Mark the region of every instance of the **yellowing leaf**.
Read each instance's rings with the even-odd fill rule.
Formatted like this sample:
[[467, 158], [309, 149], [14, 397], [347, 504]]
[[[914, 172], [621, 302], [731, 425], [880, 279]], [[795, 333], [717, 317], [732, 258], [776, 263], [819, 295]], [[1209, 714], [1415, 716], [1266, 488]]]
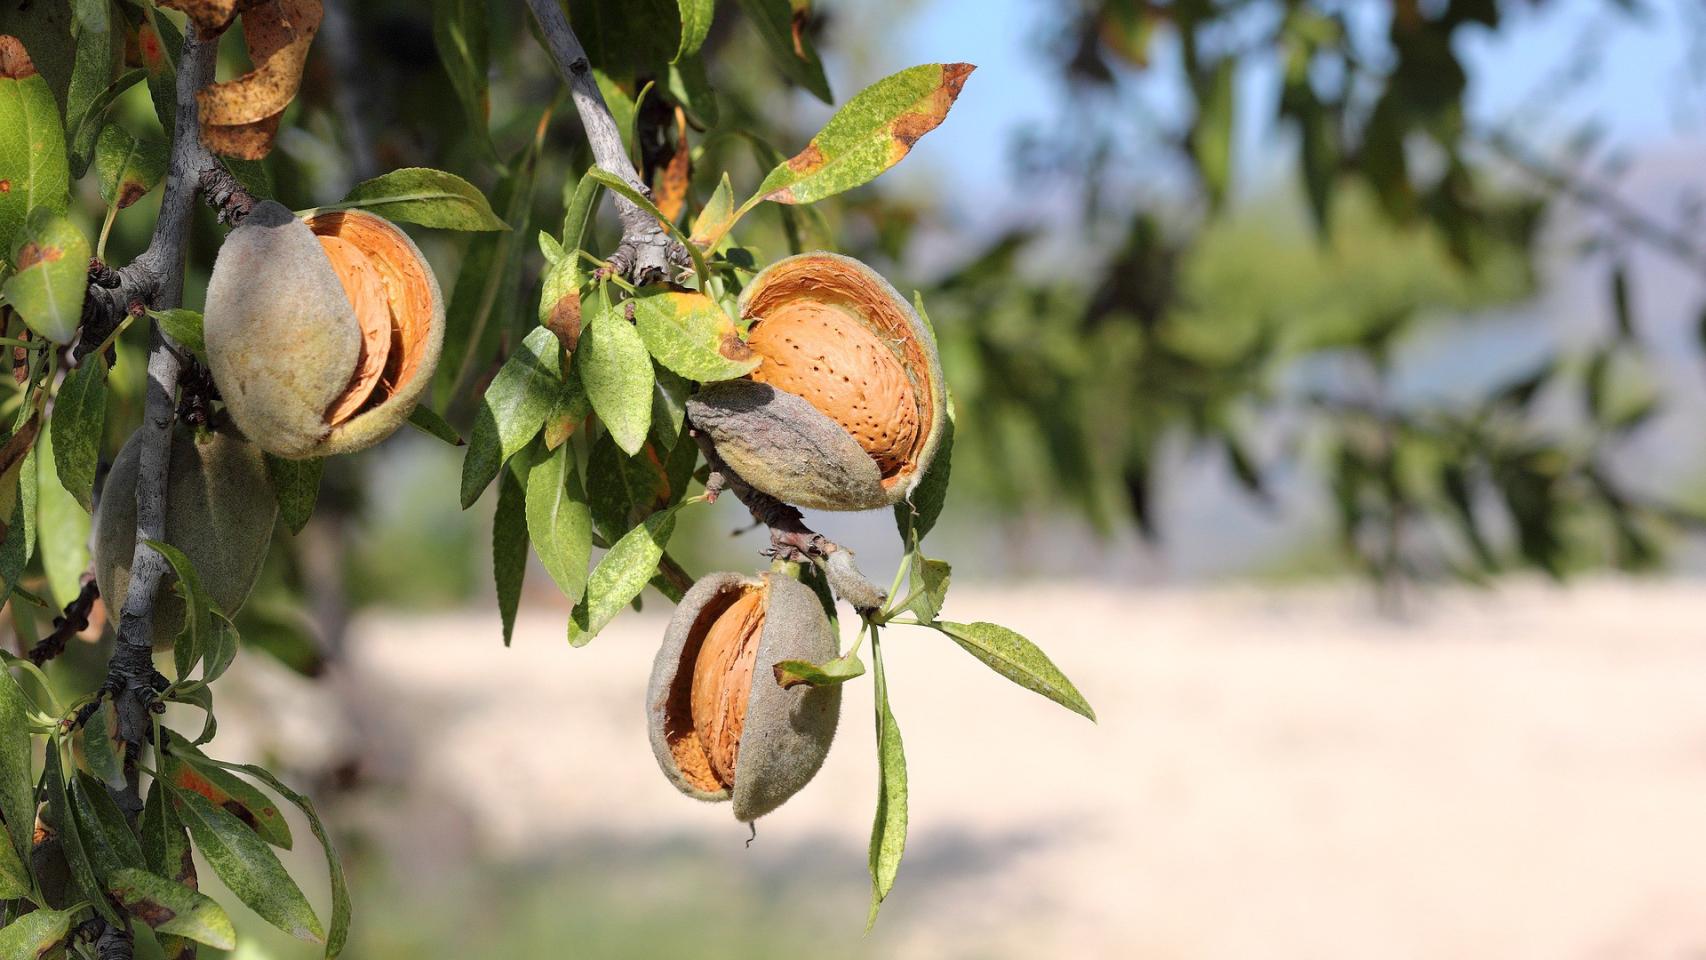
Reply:
[[768, 200], [789, 204], [808, 204], [868, 182], [904, 158], [918, 139], [942, 123], [975, 65], [963, 63], [921, 65], [897, 72], [865, 89], [843, 106], [801, 152], [779, 165], [766, 176], [753, 201]]
[[[213, 84], [197, 94], [204, 143], [217, 154], [258, 161], [269, 153], [282, 113], [295, 96], [301, 81], [308, 50], [323, 16], [320, 0], [264, 0], [243, 12], [245, 41], [254, 70], [234, 80]], [[193, 6], [205, 6], [204, 0], [194, 0]]]

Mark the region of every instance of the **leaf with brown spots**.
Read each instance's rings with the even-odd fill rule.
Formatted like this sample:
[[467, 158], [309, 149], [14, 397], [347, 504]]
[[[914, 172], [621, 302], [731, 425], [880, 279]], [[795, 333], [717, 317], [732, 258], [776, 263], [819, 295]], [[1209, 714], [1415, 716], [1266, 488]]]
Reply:
[[236, 941], [233, 924], [226, 912], [212, 899], [178, 882], [140, 870], [127, 868], [114, 871], [108, 883], [108, 889], [119, 908], [160, 934], [180, 936], [222, 950], [234, 949]]
[[168, 158], [165, 142], [151, 136], [137, 138], [117, 124], [107, 124], [101, 131], [95, 146], [95, 164], [99, 178], [101, 199], [123, 210], [143, 197], [162, 181], [167, 168]]
[[713, 253], [726, 236], [736, 219], [730, 178], [726, 172], [710, 198], [693, 221], [691, 233], [691, 242], [708, 253]]
[[72, 911], [36, 910], [21, 917], [0, 930], [0, 957], [22, 960], [38, 960], [52, 955], [69, 934]]
[[214, 84], [197, 93], [204, 143], [217, 154], [258, 161], [269, 153], [282, 113], [294, 98], [301, 83], [308, 50], [322, 19], [321, 0], [263, 0], [242, 12], [244, 35], [253, 71], [233, 80]]
[[269, 843], [284, 849], [291, 849], [292, 840], [287, 824], [278, 806], [258, 788], [237, 776], [216, 766], [184, 741], [174, 740], [169, 750], [164, 769], [169, 784], [177, 789], [196, 793], [214, 805], [230, 813]]
[[32, 210], [18, 238], [21, 242], [13, 253], [18, 272], [6, 280], [0, 291], [33, 331], [61, 345], [70, 344], [80, 324], [82, 307], [87, 290], [87, 273], [90, 250], [87, 240], [68, 219], [46, 207], [38, 207]]
[[27, 216], [35, 209], [45, 209], [53, 213], [64, 213], [68, 205], [69, 160], [60, 112], [46, 79], [38, 73], [21, 40], [9, 35], [0, 35], [0, 259], [9, 258], [25, 228]]
[[702, 382], [736, 379], [753, 371], [761, 362], [740, 337], [734, 323], [716, 302], [702, 293], [653, 287], [633, 300], [635, 325], [649, 352], [663, 366], [687, 379]]
[[840, 109], [800, 153], [774, 168], [742, 209], [749, 209], [762, 199], [788, 204], [810, 203], [867, 183], [904, 158], [918, 139], [942, 123], [975, 66], [964, 63], [919, 65], [894, 74], [863, 90]]

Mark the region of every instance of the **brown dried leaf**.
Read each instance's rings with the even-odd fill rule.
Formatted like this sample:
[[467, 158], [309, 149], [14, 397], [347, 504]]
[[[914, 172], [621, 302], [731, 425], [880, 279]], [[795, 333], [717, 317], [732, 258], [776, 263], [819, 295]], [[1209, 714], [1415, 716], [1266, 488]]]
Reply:
[[226, 29], [235, 18], [241, 7], [248, 5], [235, 0], [160, 0], [160, 5], [183, 12], [205, 33], [216, 34]]
[[254, 70], [234, 80], [214, 84], [197, 94], [204, 144], [215, 153], [245, 159], [261, 159], [269, 153], [283, 111], [294, 98], [301, 82], [308, 50], [322, 18], [321, 0], [262, 0], [243, 11], [245, 40]]
[[687, 123], [683, 109], [677, 106], [675, 114], [678, 138], [667, 165], [659, 172], [653, 200], [666, 218], [672, 222], [678, 219], [685, 208], [691, 175], [690, 150], [687, 137]]

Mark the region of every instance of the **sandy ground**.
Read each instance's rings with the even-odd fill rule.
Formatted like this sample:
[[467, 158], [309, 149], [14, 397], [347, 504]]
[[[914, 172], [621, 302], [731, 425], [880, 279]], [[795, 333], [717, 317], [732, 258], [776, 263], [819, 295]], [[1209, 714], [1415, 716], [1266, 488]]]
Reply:
[[[1379, 618], [1357, 588], [1296, 591], [1226, 588], [1126, 592], [1066, 586], [957, 587], [946, 614], [1002, 621], [1043, 644], [1099, 711], [1096, 726], [998, 678], [936, 633], [896, 627], [885, 644], [894, 703], [912, 772], [910, 848], [879, 941], [884, 957], [1053, 956], [1180, 958], [1680, 958], [1706, 955], [1706, 584], [1597, 582], [1564, 590], [1537, 585], [1437, 594], [1408, 622]], [[500, 650], [495, 614], [367, 617], [355, 629], [360, 684], [374, 708], [364, 735], [431, 746], [393, 755], [402, 793], [450, 798], [479, 813], [465, 845], [503, 857], [537, 858], [595, 836], [605, 843], [655, 844], [661, 836], [720, 852], [731, 870], [767, 869], [805, 849], [842, 877], [827, 908], [856, 933], [865, 907], [858, 887], [875, 790], [869, 683], [850, 687], [840, 735], [823, 773], [805, 792], [762, 823], [752, 852], [726, 809], [683, 799], [660, 778], [646, 742], [641, 694], [664, 614], [625, 617], [584, 650], [567, 648], [560, 611], [523, 615], [512, 650]], [[303, 694], [279, 735], [316, 721], [315, 695]], [[247, 748], [240, 725], [219, 738], [227, 753]]]

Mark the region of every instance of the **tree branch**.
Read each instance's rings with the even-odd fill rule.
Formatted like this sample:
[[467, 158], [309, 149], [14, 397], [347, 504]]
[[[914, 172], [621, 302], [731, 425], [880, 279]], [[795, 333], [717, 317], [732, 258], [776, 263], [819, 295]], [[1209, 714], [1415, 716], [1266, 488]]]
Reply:
[[64, 607], [62, 614], [54, 619], [52, 631], [27, 652], [26, 658], [39, 667], [57, 657], [64, 652], [71, 637], [88, 628], [90, 615], [99, 596], [99, 589], [92, 571], [83, 575], [80, 594]]
[[[152, 627], [156, 595], [167, 569], [166, 559], [143, 541], [164, 540], [172, 422], [183, 351], [156, 325], [152, 330], [143, 420], [138, 430], [140, 458], [136, 492], [137, 504], [136, 542], [127, 595], [119, 616], [118, 633], [104, 690], [113, 696], [119, 737], [124, 743], [125, 786], [115, 797], [132, 816], [141, 809], [137, 761], [149, 735], [160, 677], [152, 662]], [[206, 185], [221, 187], [228, 202], [240, 192], [200, 141], [196, 92], [213, 80], [218, 37], [202, 37], [193, 24], [185, 36], [177, 73], [176, 116], [169, 166], [159, 216], [147, 250], [118, 273], [120, 282], [113, 290], [96, 287], [114, 308], [137, 302], [154, 309], [169, 309], [181, 305], [185, 252], [195, 197]]]
[[834, 593], [862, 615], [879, 609], [886, 598], [885, 592], [862, 575], [855, 566], [853, 552], [806, 527], [798, 509], [752, 487], [722, 460], [709, 436], [696, 428], [691, 433], [710, 467], [706, 485], [707, 498], [713, 502], [724, 488], [732, 493], [770, 533], [770, 545], [766, 555], [786, 561], [810, 561], [822, 570]]
[[[621, 134], [593, 76], [588, 57], [563, 12], [559, 0], [528, 0], [528, 5], [545, 38], [550, 53], [570, 89], [597, 166], [622, 179], [649, 197], [650, 190], [640, 179], [624, 149]], [[685, 263], [686, 253], [672, 240], [653, 216], [620, 195], [614, 201], [623, 226], [623, 236], [616, 252], [607, 259], [615, 270], [641, 284], [659, 281], [669, 275], [671, 266]]]

